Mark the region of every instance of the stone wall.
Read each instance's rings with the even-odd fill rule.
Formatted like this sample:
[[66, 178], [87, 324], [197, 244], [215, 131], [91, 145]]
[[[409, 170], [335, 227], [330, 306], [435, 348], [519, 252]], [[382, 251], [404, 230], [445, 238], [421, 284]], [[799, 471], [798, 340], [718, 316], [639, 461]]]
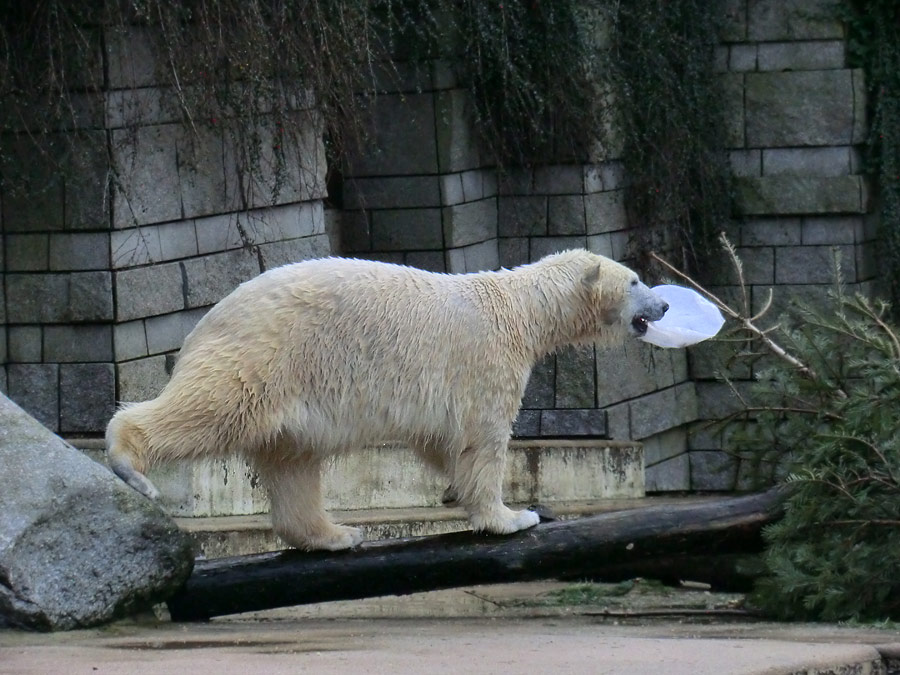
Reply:
[[[278, 264], [334, 252], [407, 264], [440, 272], [466, 272], [516, 266], [563, 248], [584, 247], [623, 261], [629, 255], [623, 189], [627, 181], [616, 149], [600, 152], [588, 162], [497, 173], [474, 136], [467, 97], [446, 61], [419, 68], [398, 63], [398, 77], [386, 78], [373, 109], [372, 144], [343, 163], [343, 211], [323, 211], [325, 159], [319, 126], [313, 110], [297, 110], [307, 117], [309, 133], [298, 141], [286, 186], [276, 194], [270, 172], [250, 182], [235, 168], [235, 140], [211, 126], [196, 134], [185, 132], [163, 103], [173, 96], [154, 85], [152, 55], [139, 31], [108, 36], [105, 56], [108, 88], [101, 105], [92, 107], [85, 151], [72, 156], [78, 163], [60, 179], [21, 146], [20, 181], [36, 188], [30, 198], [0, 194], [0, 293], [0, 353], [4, 358], [0, 386], [41, 421], [68, 435], [101, 432], [117, 401], [152, 397], [164, 383], [183, 337], [210, 306], [240, 282]], [[735, 220], [727, 227], [743, 259], [755, 307], [774, 286], [778, 305], [797, 297], [820, 297], [829, 283], [833, 250], [841, 251], [845, 280], [865, 290], [872, 280], [873, 230], [857, 146], [863, 141], [865, 100], [862, 73], [847, 68], [842, 26], [823, 17], [827, 0], [721, 0], [728, 23], [716, 56], [728, 118], [728, 147], [737, 192]], [[648, 490], [725, 489], [733, 485], [734, 469], [722, 471], [721, 440], [699, 422], [732, 410], [736, 400], [716, 377], [723, 349], [713, 343], [686, 350], [661, 350], [635, 342], [611, 351], [566, 350], [541, 362], [533, 372], [514, 431], [517, 436], [603, 436], [644, 441]], [[716, 291], [733, 295], [735, 281], [723, 269]], [[142, 125], [127, 123], [133, 109], [142, 111]], [[739, 375], [739, 388], [754, 376], [748, 369]], [[106, 157], [112, 158], [113, 180], [108, 179]]]
[[[183, 339], [209, 307], [242, 282], [273, 266], [332, 253], [324, 218], [325, 162], [320, 122], [311, 108], [295, 110], [306, 132], [297, 139], [264, 139], [260, 163], [250, 168], [240, 155], [241, 143], [214, 124], [187, 128], [169, 102], [176, 100], [174, 93], [157, 87], [147, 34], [135, 29], [108, 31], [105, 53], [106, 90], [90, 106], [74, 148], [60, 138], [57, 165], [41, 161], [26, 136], [4, 138], [16, 152], [5, 168], [5, 188], [2, 198], [3, 291], [7, 310], [2, 318], [3, 377], [0, 382], [10, 396], [52, 430], [68, 435], [101, 434], [119, 401], [138, 401], [154, 396], [165, 383]], [[277, 176], [276, 147], [287, 156], [286, 176]]]
[[[871, 293], [875, 272], [873, 258], [875, 221], [869, 214], [868, 187], [861, 173], [860, 145], [865, 137], [865, 89], [862, 71], [847, 68], [843, 26], [828, 17], [828, 3], [822, 0], [744, 0], [730, 3], [730, 25], [717, 56], [729, 102], [730, 160], [736, 183], [736, 220], [729, 233], [742, 259], [754, 309], [760, 310], [772, 288], [775, 301], [770, 316], [774, 320], [789, 301], [821, 299], [834, 280], [834, 255], [839, 254], [843, 277], [849, 288]], [[716, 419], [738, 409], [737, 397], [716, 375], [723, 367], [724, 348], [711, 344], [690, 349], [690, 372], [696, 387], [701, 418]], [[721, 452], [720, 432], [698, 423], [688, 438], [692, 489], [731, 489], [738, 479], [737, 469]], [[745, 366], [730, 371], [739, 389], [747, 386], [764, 362], [752, 369]], [[724, 297], [736, 296], [735, 278], [723, 270], [719, 292]]]

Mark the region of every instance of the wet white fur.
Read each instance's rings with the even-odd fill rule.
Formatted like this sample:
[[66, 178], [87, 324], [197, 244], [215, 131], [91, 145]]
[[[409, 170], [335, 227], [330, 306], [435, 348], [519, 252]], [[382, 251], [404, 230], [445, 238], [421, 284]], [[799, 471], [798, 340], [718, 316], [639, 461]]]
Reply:
[[321, 463], [331, 456], [387, 440], [407, 442], [431, 465], [445, 472], [474, 529], [506, 534], [535, 525], [539, 517], [530, 511], [511, 512], [500, 500], [507, 441], [532, 367], [540, 357], [566, 344], [594, 342], [611, 346], [627, 338], [631, 318], [659, 300], [626, 266], [578, 249], [550, 256], [536, 263], [511, 270], [461, 275], [439, 274], [377, 262], [329, 258], [280, 267], [243, 284], [210, 311], [186, 339], [170, 381], [158, 398], [122, 408], [108, 424], [107, 445], [111, 466], [136, 489], [155, 497], [155, 489], [140, 472], [159, 462], [240, 454], [251, 463], [270, 492], [274, 529], [291, 545], [311, 549], [339, 549], [354, 546], [362, 539], [359, 530], [332, 524], [323, 510], [320, 482]]

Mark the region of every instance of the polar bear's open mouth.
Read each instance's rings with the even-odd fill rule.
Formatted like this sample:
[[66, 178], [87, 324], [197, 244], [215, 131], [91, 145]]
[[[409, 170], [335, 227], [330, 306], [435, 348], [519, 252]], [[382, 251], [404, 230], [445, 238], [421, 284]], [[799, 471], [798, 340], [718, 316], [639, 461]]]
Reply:
[[649, 319], [644, 315], [636, 315], [632, 320], [631, 324], [636, 333], [640, 336], [645, 335], [648, 329]]

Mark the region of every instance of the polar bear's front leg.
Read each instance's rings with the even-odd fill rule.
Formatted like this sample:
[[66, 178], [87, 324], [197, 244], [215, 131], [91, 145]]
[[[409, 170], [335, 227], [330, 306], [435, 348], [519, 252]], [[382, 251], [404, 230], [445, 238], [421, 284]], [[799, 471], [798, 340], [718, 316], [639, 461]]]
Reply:
[[454, 480], [460, 504], [465, 508], [471, 525], [474, 531], [483, 531], [495, 534], [507, 534], [532, 527], [538, 524], [540, 519], [537, 513], [528, 510], [514, 511], [505, 506], [502, 501], [502, 486], [505, 470], [506, 448], [507, 441], [485, 448], [467, 448], [462, 452], [456, 465]]
[[271, 505], [271, 516], [274, 531], [289, 545], [305, 550], [327, 550], [334, 551], [352, 548], [363, 541], [361, 529], [334, 524], [324, 510], [321, 487], [321, 460], [305, 452], [288, 459], [282, 458], [273, 463], [257, 463], [260, 477], [268, 489]]

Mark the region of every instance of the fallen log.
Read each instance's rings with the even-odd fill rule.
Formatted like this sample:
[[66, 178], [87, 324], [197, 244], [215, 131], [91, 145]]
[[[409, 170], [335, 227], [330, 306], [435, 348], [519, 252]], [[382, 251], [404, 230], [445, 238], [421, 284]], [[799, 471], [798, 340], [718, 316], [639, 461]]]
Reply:
[[705, 566], [697, 562], [716, 557], [759, 552], [762, 548], [761, 527], [780, 518], [783, 493], [776, 489], [762, 493], [682, 505], [656, 506], [549, 523], [504, 537], [463, 532], [407, 539], [366, 542], [353, 550], [338, 552], [304, 552], [293, 550], [197, 562], [185, 586], [167, 602], [173, 620], [205, 620], [214, 616], [318, 602], [402, 594], [470, 585], [548, 579], [588, 579], [613, 581], [636, 576], [704, 581]]

